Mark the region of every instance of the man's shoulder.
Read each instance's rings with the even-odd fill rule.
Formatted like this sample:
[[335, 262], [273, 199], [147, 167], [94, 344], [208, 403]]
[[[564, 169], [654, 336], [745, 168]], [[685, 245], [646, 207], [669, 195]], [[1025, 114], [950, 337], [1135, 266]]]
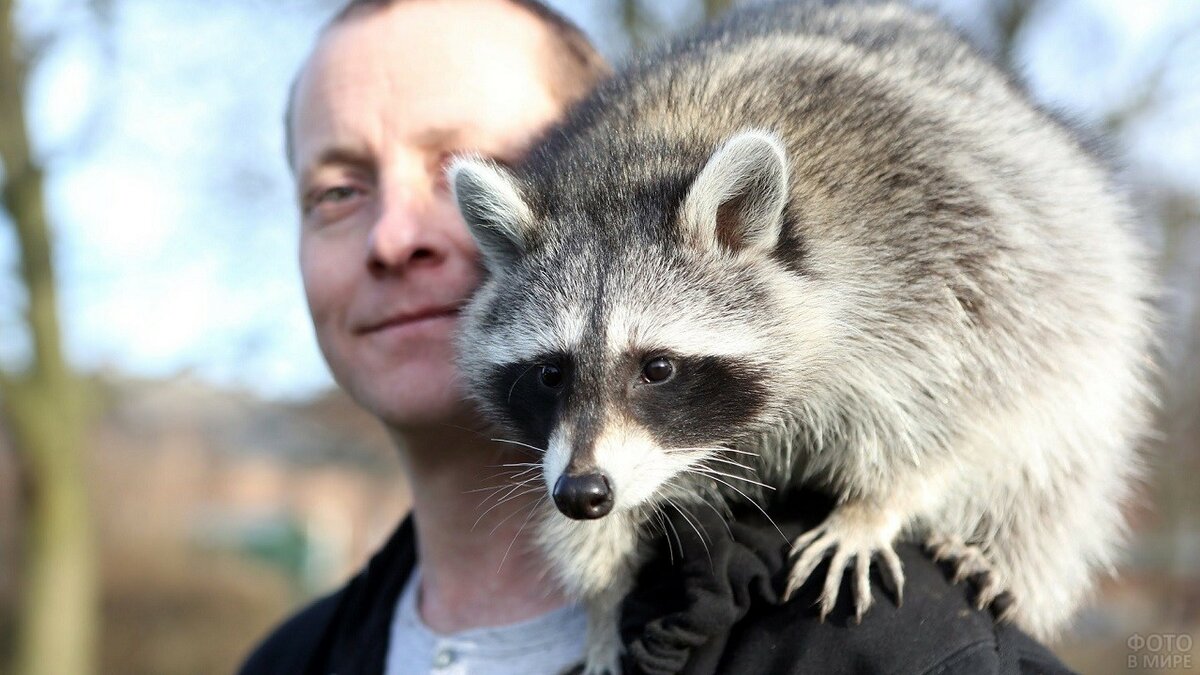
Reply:
[[258, 645], [239, 670], [239, 675], [293, 674], [306, 672], [310, 670], [321, 643], [333, 622], [346, 588], [337, 591], [312, 602], [277, 626]]
[[1050, 652], [1016, 628], [997, 623], [989, 611], [976, 608], [968, 585], [950, 583], [948, 571], [933, 561], [919, 545], [901, 544], [896, 547], [905, 573], [904, 603], [897, 603], [880, 576], [872, 572], [873, 605], [857, 625], [850, 605], [854, 592], [849, 575], [845, 575], [835, 610], [822, 620], [816, 607], [829, 564], [827, 559], [791, 599], [783, 595], [792, 560], [790, 542], [824, 515], [818, 501], [811, 499], [795, 509], [777, 511], [773, 521], [744, 511], [727, 520], [713, 510], [696, 510], [687, 517], [694, 529], [678, 523], [662, 550], [652, 553], [625, 605], [622, 630], [634, 670], [652, 674], [851, 672], [919, 673], [1070, 673]]
[[381, 672], [386, 656], [388, 629], [395, 604], [416, 561], [415, 534], [412, 518], [408, 516], [396, 529], [390, 538], [359, 573], [353, 577], [340, 589], [313, 602], [280, 625], [254, 650], [239, 672], [243, 675], [283, 673], [293, 674], [339, 672]]
[[[852, 588], [844, 582], [838, 608], [822, 621], [814, 609], [820, 584], [810, 584], [789, 601], [779, 604], [759, 603], [731, 631], [716, 672], [749, 667], [755, 672], [789, 673], [812, 672], [880, 672], [934, 674], [957, 673], [1011, 675], [1030, 673], [1071, 673], [1049, 650], [1010, 624], [997, 623], [990, 612], [973, 607], [970, 591], [962, 585], [953, 585], [946, 579], [945, 570], [931, 560], [915, 545], [898, 546], [906, 574], [904, 601], [899, 607], [888, 593], [875, 590], [874, 603], [859, 625], [855, 623], [848, 601]], [[874, 588], [878, 589], [879, 577], [872, 578]]]

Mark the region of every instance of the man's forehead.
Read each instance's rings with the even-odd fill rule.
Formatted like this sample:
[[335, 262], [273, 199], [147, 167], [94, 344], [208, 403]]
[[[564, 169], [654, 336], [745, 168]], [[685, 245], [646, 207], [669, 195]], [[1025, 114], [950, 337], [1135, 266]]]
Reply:
[[480, 76], [453, 82], [453, 89], [474, 88], [505, 74], [531, 75], [544, 81], [550, 54], [547, 28], [525, 11], [503, 0], [411, 0], [380, 9], [354, 14], [324, 31], [304, 69], [301, 80], [319, 81], [334, 89], [367, 85], [375, 89], [387, 88], [417, 92], [428, 89], [448, 93], [447, 80], [476, 70]]
[[550, 96], [543, 72], [545, 28], [521, 10], [499, 0], [409, 0], [385, 9], [364, 12], [330, 28], [321, 38], [297, 81], [290, 121], [299, 165], [303, 165], [304, 155], [323, 152], [316, 146], [362, 142], [364, 134], [378, 138], [385, 133], [398, 134], [414, 143], [448, 141], [453, 134], [470, 134], [491, 123], [521, 118], [521, 107], [537, 106], [536, 89]]

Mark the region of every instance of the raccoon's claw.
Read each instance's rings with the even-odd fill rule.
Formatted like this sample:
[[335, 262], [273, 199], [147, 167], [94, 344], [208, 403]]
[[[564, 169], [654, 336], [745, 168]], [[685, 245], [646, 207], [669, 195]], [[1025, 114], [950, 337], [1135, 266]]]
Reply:
[[854, 565], [851, 578], [854, 597], [855, 620], [859, 623], [873, 602], [870, 584], [870, 567], [872, 559], [877, 555], [882, 563], [880, 570], [887, 579], [899, 606], [902, 602], [904, 579], [901, 564], [892, 547], [892, 541], [898, 528], [883, 514], [864, 505], [848, 504], [838, 508], [819, 526], [797, 538], [793, 544], [792, 553], [798, 556], [789, 575], [784, 597], [788, 600], [805, 583], [815, 569], [832, 549], [832, 556], [819, 600], [821, 621], [835, 608], [846, 567], [853, 561]]
[[955, 571], [951, 581], [956, 584], [968, 579], [975, 591], [975, 606], [980, 610], [991, 607], [1002, 620], [1013, 613], [1012, 595], [1007, 592], [991, 564], [978, 546], [968, 544], [956, 538], [939, 535], [932, 535], [926, 539], [925, 546], [936, 562], [948, 562]]
[[903, 590], [905, 580], [900, 559], [892, 548], [889, 546], [879, 551], [879, 556], [884, 564], [881, 568], [882, 576], [887, 579], [898, 608], [903, 605]]

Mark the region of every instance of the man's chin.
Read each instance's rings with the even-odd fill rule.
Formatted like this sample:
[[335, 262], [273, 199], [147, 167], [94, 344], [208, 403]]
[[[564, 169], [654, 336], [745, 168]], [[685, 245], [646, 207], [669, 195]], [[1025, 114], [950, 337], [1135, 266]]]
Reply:
[[477, 433], [485, 427], [472, 405], [465, 401], [454, 391], [440, 391], [421, 396], [406, 392], [390, 396], [380, 395], [370, 402], [361, 403], [392, 431], [402, 436], [425, 435], [434, 432], [449, 434], [455, 430]]
[[418, 433], [427, 433], [432, 430], [465, 429], [475, 430], [483, 427], [478, 420], [470, 418], [465, 407], [456, 407], [449, 409], [442, 408], [417, 410], [385, 411], [377, 417], [390, 429], [403, 435]]
[[417, 429], [457, 422], [469, 407], [463, 400], [464, 396], [455, 382], [456, 374], [449, 356], [442, 358], [412, 358], [399, 363], [389, 362], [385, 359], [364, 360], [351, 368], [344, 368], [337, 379], [345, 391], [363, 408], [388, 426], [400, 430]]

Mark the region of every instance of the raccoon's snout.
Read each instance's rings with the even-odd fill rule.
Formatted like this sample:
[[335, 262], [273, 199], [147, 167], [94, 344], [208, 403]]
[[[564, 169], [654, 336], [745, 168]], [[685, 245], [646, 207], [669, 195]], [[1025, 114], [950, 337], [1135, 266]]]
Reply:
[[602, 518], [611, 511], [614, 501], [614, 494], [607, 476], [602, 473], [590, 473], [579, 475], [570, 475], [565, 473], [556, 481], [553, 491], [553, 496], [556, 506], [564, 515], [577, 520]]

